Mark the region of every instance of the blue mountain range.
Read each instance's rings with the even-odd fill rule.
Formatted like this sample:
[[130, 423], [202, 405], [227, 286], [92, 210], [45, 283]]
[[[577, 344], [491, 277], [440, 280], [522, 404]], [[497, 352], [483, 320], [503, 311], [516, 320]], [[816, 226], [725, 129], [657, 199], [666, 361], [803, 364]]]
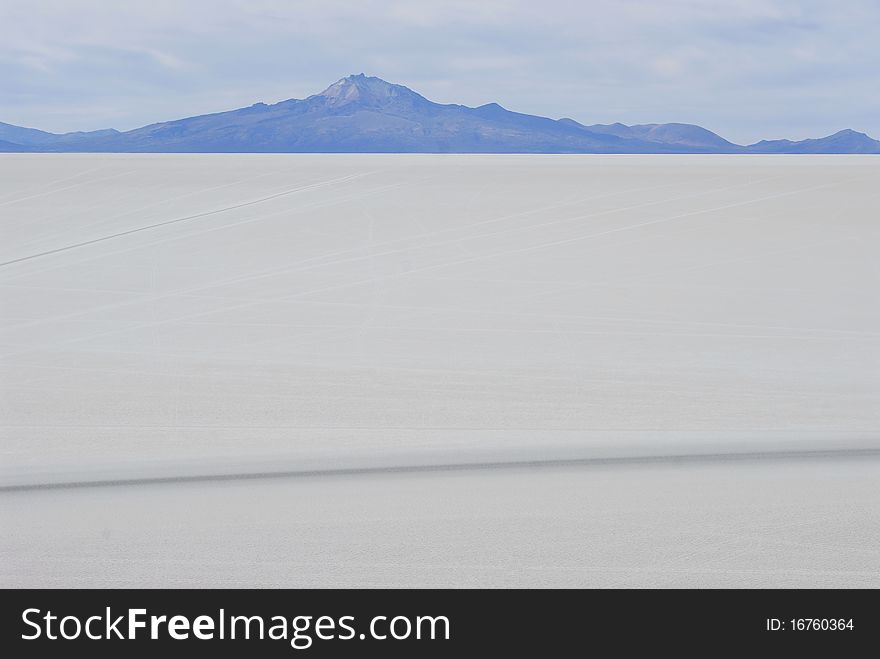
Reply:
[[473, 108], [461, 105], [435, 103], [404, 86], [361, 74], [345, 77], [318, 94], [302, 99], [292, 99], [269, 105], [260, 103], [241, 109], [153, 124], [121, 133], [113, 129], [59, 134], [0, 123], [0, 152], [236, 152], [507, 153], [880, 153], [880, 142], [854, 130], [844, 130], [824, 138], [799, 141], [766, 140], [747, 146], [737, 145], [700, 126], [677, 123], [635, 125], [613, 124], [584, 125], [568, 118], [558, 120], [514, 112], [493, 103]]

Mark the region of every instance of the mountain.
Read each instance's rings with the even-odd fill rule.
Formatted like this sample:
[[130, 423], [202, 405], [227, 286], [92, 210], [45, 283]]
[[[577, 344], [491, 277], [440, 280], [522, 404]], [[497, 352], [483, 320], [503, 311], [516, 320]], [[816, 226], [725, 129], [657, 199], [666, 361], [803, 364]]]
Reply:
[[880, 141], [875, 140], [865, 134], [850, 129], [846, 129], [824, 138], [798, 141], [782, 140], [761, 141], [748, 147], [751, 152], [760, 153], [788, 153], [821, 154], [848, 153], [855, 154], [875, 154], [880, 153]]
[[46, 144], [61, 136], [31, 128], [26, 128], [0, 122], [0, 140], [6, 144], [10, 144], [22, 146], [32, 146], [38, 144]]
[[650, 124], [627, 126], [620, 123], [606, 125], [599, 124], [586, 126], [586, 130], [632, 139], [636, 139], [663, 144], [675, 144], [688, 147], [711, 150], [736, 151], [743, 148], [726, 140], [713, 132], [696, 125], [679, 123], [655, 124]]
[[304, 99], [292, 99], [269, 105], [260, 102], [245, 108], [154, 124], [124, 132], [107, 130], [59, 135], [0, 123], [0, 150], [68, 152], [372, 152], [493, 153], [880, 153], [880, 143], [861, 133], [847, 130], [819, 140], [761, 142], [747, 147], [736, 145], [699, 126], [677, 123], [636, 125], [612, 124], [585, 125], [571, 119], [553, 119], [514, 112], [492, 103], [474, 108], [455, 104], [438, 104], [401, 85], [360, 74], [341, 79], [322, 92]]
[[119, 135], [119, 131], [112, 129], [106, 129], [88, 132], [74, 132], [62, 134], [55, 134], [36, 129], [22, 127], [0, 122], [0, 143], [9, 143], [21, 147], [39, 147], [78, 143], [82, 141], [97, 138]]
[[[301, 100], [292, 99], [271, 105], [260, 103], [246, 108], [155, 124], [123, 133], [97, 136], [89, 135], [60, 144], [41, 143], [45, 150], [156, 152], [556, 152], [638, 153], [645, 150], [644, 141], [590, 132], [584, 126], [509, 111], [494, 103], [475, 108], [435, 103], [405, 87], [361, 74], [344, 78], [320, 93]], [[652, 145], [652, 150], [675, 152], [679, 150], [675, 145]]]

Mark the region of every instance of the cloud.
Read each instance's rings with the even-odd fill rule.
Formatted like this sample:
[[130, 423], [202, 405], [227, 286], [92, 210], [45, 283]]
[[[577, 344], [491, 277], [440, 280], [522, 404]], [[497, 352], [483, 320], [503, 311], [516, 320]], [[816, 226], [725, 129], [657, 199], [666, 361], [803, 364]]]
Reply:
[[784, 136], [800, 139], [850, 127], [880, 136], [880, 92], [876, 83], [880, 52], [875, 33], [880, 20], [880, 4], [873, 0], [681, 0], [505, 1], [327, 0], [160, 0], [125, 2], [90, 0], [5, 0], [0, 6], [0, 23], [9, 27], [0, 46], [3, 97], [0, 120], [58, 130], [91, 129], [113, 123], [122, 129], [164, 119], [311, 94], [345, 74], [362, 71], [408, 85], [434, 100], [475, 105], [493, 101], [517, 110], [593, 122], [689, 121], [702, 124], [738, 141]]

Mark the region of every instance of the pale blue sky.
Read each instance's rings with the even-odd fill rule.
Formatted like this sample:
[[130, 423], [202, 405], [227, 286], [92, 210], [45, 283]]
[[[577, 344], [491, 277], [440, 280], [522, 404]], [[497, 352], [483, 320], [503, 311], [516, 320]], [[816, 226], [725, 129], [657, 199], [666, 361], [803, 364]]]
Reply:
[[698, 123], [742, 144], [760, 139], [817, 137], [850, 127], [880, 138], [880, 0], [597, 0], [576, 2], [521, 0], [348, 1], [326, 0], [1, 0], [0, 5], [0, 121], [61, 132], [109, 127], [128, 129], [156, 121], [311, 95], [347, 74], [363, 72], [406, 85], [435, 101], [476, 105], [496, 101], [510, 109], [558, 118], [566, 115], [585, 123], [620, 121], [630, 123], [678, 121]]

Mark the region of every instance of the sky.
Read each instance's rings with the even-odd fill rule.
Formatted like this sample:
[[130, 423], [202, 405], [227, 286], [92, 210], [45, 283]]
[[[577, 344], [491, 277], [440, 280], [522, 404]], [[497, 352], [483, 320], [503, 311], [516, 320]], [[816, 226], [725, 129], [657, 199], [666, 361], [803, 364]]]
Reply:
[[149, 123], [315, 94], [345, 75], [362, 72], [407, 86], [434, 101], [475, 106], [494, 101], [512, 110], [556, 118], [570, 117], [584, 123], [643, 123], [675, 121], [700, 124], [739, 144], [763, 139], [820, 137], [848, 127], [880, 138], [880, 0], [541, 0], [287, 0], [1, 0], [0, 5], [0, 121], [58, 132], [105, 128], [132, 129]]

